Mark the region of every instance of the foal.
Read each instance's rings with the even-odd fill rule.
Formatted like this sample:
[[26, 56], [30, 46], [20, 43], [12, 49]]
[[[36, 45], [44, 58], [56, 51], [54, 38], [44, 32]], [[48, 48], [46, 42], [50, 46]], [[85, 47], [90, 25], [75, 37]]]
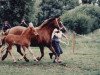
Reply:
[[3, 60], [7, 57], [8, 53], [10, 54], [14, 62], [16, 62], [15, 58], [12, 53], [11, 50], [12, 52], [12, 46], [15, 45], [19, 45], [23, 48], [24, 52], [24, 55], [20, 58], [22, 59], [26, 54], [26, 49], [32, 54], [35, 61], [38, 61], [32, 52], [29, 48], [29, 47], [31, 43], [30, 44], [31, 38], [32, 37], [34, 36], [35, 38], [38, 34], [34, 28], [32, 27], [28, 27], [27, 29], [23, 31], [21, 35], [8, 34], [8, 35], [4, 37], [5, 44], [6, 42], [7, 44], [7, 50], [5, 55], [3, 55], [2, 60]]

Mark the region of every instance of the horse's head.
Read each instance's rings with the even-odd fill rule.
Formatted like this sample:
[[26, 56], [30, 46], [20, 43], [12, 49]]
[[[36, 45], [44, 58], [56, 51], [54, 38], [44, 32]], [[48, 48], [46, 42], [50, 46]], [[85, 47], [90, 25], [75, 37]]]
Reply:
[[37, 36], [38, 35], [39, 35], [35, 28], [33, 27], [28, 27], [29, 29], [29, 34]]
[[50, 25], [52, 25], [52, 27], [65, 31], [66, 31], [66, 29], [61, 21], [59, 16], [55, 16], [57, 17], [51, 18], [49, 20]]

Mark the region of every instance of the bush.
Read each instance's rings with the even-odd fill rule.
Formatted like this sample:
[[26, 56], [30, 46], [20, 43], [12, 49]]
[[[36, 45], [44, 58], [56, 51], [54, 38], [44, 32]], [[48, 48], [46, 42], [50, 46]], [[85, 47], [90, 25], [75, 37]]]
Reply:
[[75, 31], [76, 33], [81, 34], [86, 34], [91, 32], [95, 30], [96, 29], [100, 28], [100, 7], [91, 5], [82, 5], [84, 6], [79, 6], [74, 9], [67, 11], [61, 16], [61, 18], [64, 24], [67, 28]]

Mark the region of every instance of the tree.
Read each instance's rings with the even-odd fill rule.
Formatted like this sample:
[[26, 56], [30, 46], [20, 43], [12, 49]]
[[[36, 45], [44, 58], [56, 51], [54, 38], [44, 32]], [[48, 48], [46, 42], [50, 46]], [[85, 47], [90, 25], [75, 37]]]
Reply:
[[99, 6], [87, 5], [81, 5], [83, 6], [79, 6], [74, 9], [67, 11], [61, 16], [62, 20], [64, 24], [68, 29], [73, 30], [77, 33], [80, 34], [86, 34], [94, 31], [95, 30], [100, 28], [100, 7]]
[[[34, 5], [36, 0], [10, 0], [8, 1], [9, 0], [5, 1], [5, 2], [2, 6], [4, 7], [0, 9], [0, 14], [2, 14], [2, 16], [0, 16], [0, 19], [4, 20], [8, 20], [9, 21], [13, 24], [19, 23], [22, 18], [26, 18], [27, 21], [32, 21], [34, 18], [34, 11], [35, 13]], [[9, 2], [9, 8], [7, 3], [7, 2]]]
[[48, 18], [53, 17], [57, 15], [62, 15], [65, 10], [68, 10], [73, 8], [78, 5], [79, 5], [78, 2], [78, 0], [42, 0], [42, 2], [40, 4], [40, 12], [38, 14], [38, 18], [37, 16], [39, 24], [41, 24], [42, 21]]

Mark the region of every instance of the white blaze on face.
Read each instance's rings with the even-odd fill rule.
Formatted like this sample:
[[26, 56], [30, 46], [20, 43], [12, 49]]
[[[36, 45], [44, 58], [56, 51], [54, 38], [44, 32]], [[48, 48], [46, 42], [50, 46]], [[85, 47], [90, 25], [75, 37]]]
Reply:
[[56, 17], [56, 22], [59, 28], [59, 24], [57, 19]]
[[29, 25], [29, 27], [34, 27], [32, 22], [30, 22]]

